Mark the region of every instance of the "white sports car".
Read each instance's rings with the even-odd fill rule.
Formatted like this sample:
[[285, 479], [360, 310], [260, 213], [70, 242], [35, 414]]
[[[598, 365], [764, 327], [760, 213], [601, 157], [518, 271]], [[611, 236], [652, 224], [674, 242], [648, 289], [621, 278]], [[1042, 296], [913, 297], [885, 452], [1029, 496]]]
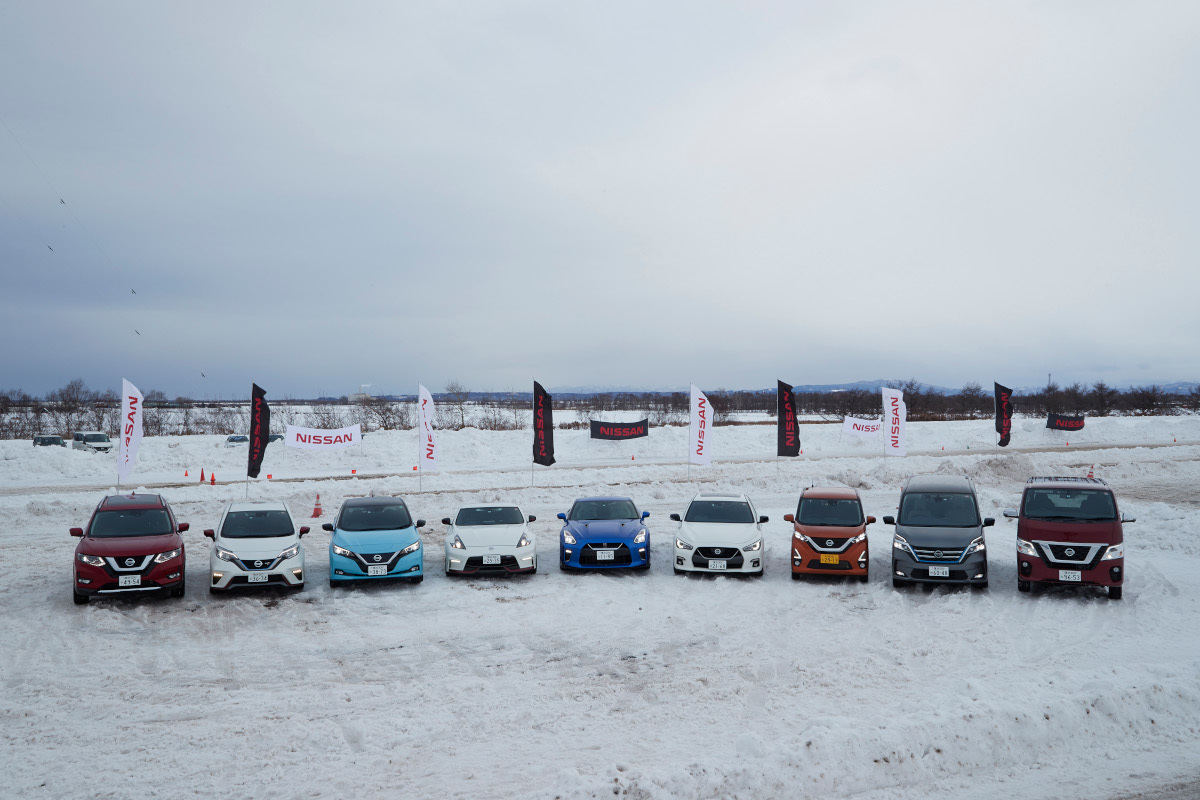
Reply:
[[280, 502], [232, 502], [224, 511], [219, 528], [205, 530], [204, 535], [213, 540], [210, 556], [210, 592], [215, 593], [239, 587], [258, 585], [271, 585], [302, 589], [304, 585], [304, 550], [299, 538], [309, 531], [308, 527], [295, 528], [286, 506]]
[[488, 574], [535, 573], [537, 566], [534, 535], [527, 526], [537, 519], [533, 516], [526, 517], [517, 505], [466, 506], [459, 509], [453, 521], [448, 517], [441, 522], [448, 526], [445, 542], [446, 574]]
[[674, 572], [720, 572], [762, 575], [765, 552], [761, 526], [769, 521], [767, 516], [758, 516], [750, 500], [744, 495], [699, 494], [693, 499], [683, 519], [677, 514], [672, 514], [670, 518], [680, 523], [675, 540]]

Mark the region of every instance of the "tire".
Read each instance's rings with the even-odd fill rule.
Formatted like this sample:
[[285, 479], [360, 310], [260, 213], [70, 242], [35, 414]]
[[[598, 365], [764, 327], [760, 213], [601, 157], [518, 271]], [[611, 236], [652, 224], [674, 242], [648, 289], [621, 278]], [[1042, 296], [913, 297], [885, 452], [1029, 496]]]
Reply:
[[1031, 588], [1031, 582], [1027, 581], [1017, 580], [1017, 587], [1018, 591], [1026, 593], [1030, 592]]
[[892, 581], [893, 588], [899, 589], [908, 586], [907, 582], [894, 577], [893, 576]]
[[1123, 587], [1119, 586], [1110, 586], [1108, 589], [1108, 598], [1111, 600], [1121, 600], [1123, 593]]
[[638, 571], [647, 571], [650, 569], [651, 563], [649, 558], [647, 558], [644, 564], [640, 565], [634, 569]]
[[219, 595], [223, 593], [223, 590], [217, 588], [212, 586], [210, 586], [208, 590], [211, 595]]
[[86, 605], [89, 601], [89, 596], [78, 592], [73, 589], [72, 593], [73, 597], [73, 601], [75, 605]]
[[858, 577], [858, 581], [863, 584], [868, 583], [869, 579], [869, 574], [865, 574]]
[[676, 575], [684, 574], [685, 571], [680, 569], [677, 566], [673, 566], [673, 570]]
[[423, 580], [423, 574], [410, 579], [411, 582], [415, 584], [421, 583]]
[[972, 584], [972, 588], [977, 591], [982, 591], [988, 589], [988, 582], [986, 579], [980, 583]]
[[182, 580], [177, 588], [171, 589], [170, 596], [173, 598], [183, 598], [185, 595], [185, 584]]
[[794, 581], [801, 581], [802, 577], [801, 573], [793, 572], [791, 574], [791, 579]]

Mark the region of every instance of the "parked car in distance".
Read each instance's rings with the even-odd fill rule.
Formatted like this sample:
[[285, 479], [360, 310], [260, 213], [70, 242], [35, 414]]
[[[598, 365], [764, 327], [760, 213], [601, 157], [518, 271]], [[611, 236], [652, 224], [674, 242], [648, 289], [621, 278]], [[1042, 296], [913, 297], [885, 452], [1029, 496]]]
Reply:
[[805, 575], [839, 575], [852, 576], [865, 583], [869, 577], [869, 555], [866, 528], [876, 521], [873, 516], [864, 516], [860, 496], [856, 490], [848, 487], [814, 487], [802, 490], [795, 515], [789, 514], [784, 516], [785, 521], [793, 523], [792, 551], [792, 579], [799, 579]]
[[560, 566], [563, 570], [629, 568], [644, 570], [650, 567], [650, 551], [649, 530], [644, 524], [650, 512], [638, 512], [632, 499], [625, 497], [593, 497], [576, 499], [569, 512], [556, 515], [564, 523], [560, 533]]
[[182, 597], [185, 589], [185, 552], [181, 533], [189, 529], [188, 523], [178, 523], [169, 505], [157, 494], [109, 495], [100, 501], [85, 528], [70, 528], [71, 535], [82, 538], [75, 549], [73, 599], [76, 604], [85, 604], [92, 596], [152, 592], [165, 592], [174, 597]]
[[83, 450], [90, 452], [96, 452], [107, 453], [112, 451], [113, 443], [107, 434], [99, 431], [74, 432], [72, 439], [72, 449]]
[[225, 441], [225, 445], [231, 447], [249, 443], [249, 437], [246, 435], [228, 435]]
[[401, 497], [374, 496], [348, 499], [341, 506], [335, 523], [324, 523], [323, 529], [330, 532], [330, 588], [356, 581], [403, 579], [415, 583], [423, 580], [423, 549], [418, 530], [426, 524], [424, 519], [413, 521], [405, 501]]
[[218, 593], [241, 587], [260, 585], [274, 585], [301, 590], [304, 585], [304, 551], [300, 538], [310, 531], [306, 525], [297, 530], [285, 504], [277, 501], [245, 501], [228, 504], [217, 528], [204, 530], [204, 535], [213, 540], [210, 556], [210, 593]]
[[35, 435], [33, 438], [33, 446], [58, 446], [65, 447], [66, 444], [62, 437], [57, 435]]
[[279, 441], [284, 441], [284, 434], [274, 433], [268, 435], [268, 443]]
[[674, 545], [674, 572], [718, 572], [763, 575], [765, 550], [761, 526], [769, 521], [768, 516], [759, 516], [749, 498], [743, 495], [705, 494], [701, 493], [692, 500], [685, 515], [672, 514], [671, 519], [680, 523]]
[[968, 584], [980, 588], [988, 586], [987, 558], [984, 528], [994, 525], [994, 518], [980, 519], [977, 498], [973, 483], [964, 476], [920, 475], [910, 478], [902, 491], [898, 517], [884, 516], [883, 523], [895, 526], [892, 554], [892, 585], [898, 587], [912, 582]]
[[1031, 477], [1025, 485], [1019, 509], [1005, 509], [1004, 516], [1017, 519], [1017, 543], [1018, 591], [1028, 592], [1033, 584], [1061, 584], [1105, 587], [1111, 600], [1122, 598], [1124, 574], [1122, 524], [1136, 521], [1119, 512], [1114, 493], [1104, 480], [1093, 478], [1053, 477]]
[[482, 506], [464, 506], [458, 510], [453, 520], [449, 516], [441, 520], [447, 527], [445, 542], [445, 570], [448, 575], [535, 573], [537, 569], [536, 540], [528, 525], [536, 520], [535, 516], [526, 516], [516, 504], [499, 504]]

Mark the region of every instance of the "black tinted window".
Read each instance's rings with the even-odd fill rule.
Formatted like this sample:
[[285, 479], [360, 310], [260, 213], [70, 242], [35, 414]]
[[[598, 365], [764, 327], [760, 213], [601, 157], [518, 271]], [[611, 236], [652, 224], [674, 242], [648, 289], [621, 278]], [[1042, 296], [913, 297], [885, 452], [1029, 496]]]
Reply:
[[1068, 489], [1045, 488], [1041, 489], [1030, 489], [1025, 493], [1023, 515], [1032, 518], [1087, 521], [1116, 520], [1116, 509], [1112, 494], [1108, 491]]
[[923, 527], [972, 527], [980, 524], [973, 494], [959, 493], [919, 492], [908, 492], [903, 497], [898, 521], [900, 525]]
[[858, 500], [848, 499], [833, 499], [805, 498], [800, 501], [796, 519], [801, 525], [854, 527], [863, 523], [861, 506]]
[[98, 538], [132, 536], [159, 535], [173, 533], [169, 516], [166, 509], [132, 509], [99, 511], [94, 517], [88, 535]]
[[340, 529], [347, 531], [391, 530], [410, 527], [412, 523], [407, 507], [402, 503], [390, 503], [392, 504], [348, 505], [343, 508], [338, 525]]
[[227, 538], [241, 538], [289, 536], [295, 532], [288, 512], [280, 510], [231, 511], [225, 518], [221, 531], [221, 536]]
[[570, 520], [623, 520], [636, 519], [638, 514], [634, 504], [628, 500], [589, 500], [576, 502], [568, 516]]
[[511, 506], [480, 507], [464, 508], [459, 510], [455, 523], [458, 526], [491, 525], [496, 524], [522, 524], [524, 520], [519, 509]]
[[689, 506], [685, 519], [688, 522], [741, 523], [751, 523], [755, 522], [752, 511], [748, 503], [741, 501], [693, 501]]

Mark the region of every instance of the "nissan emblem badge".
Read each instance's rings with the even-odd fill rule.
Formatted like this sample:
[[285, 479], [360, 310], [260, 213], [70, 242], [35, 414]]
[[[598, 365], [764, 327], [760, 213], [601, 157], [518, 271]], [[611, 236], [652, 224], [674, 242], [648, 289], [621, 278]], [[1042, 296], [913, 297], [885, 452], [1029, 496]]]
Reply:
[[126, 566], [133, 566], [136, 562], [134, 558], [127, 558], [125, 561]]

